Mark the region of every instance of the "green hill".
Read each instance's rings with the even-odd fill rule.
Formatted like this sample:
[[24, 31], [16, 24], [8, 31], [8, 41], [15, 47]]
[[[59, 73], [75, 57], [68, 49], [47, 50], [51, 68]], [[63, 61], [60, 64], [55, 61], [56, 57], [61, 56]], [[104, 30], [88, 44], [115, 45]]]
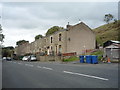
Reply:
[[115, 40], [119, 41], [120, 39], [120, 20], [116, 21], [118, 22], [114, 22], [112, 23], [106, 24], [97, 28], [93, 29], [96, 35], [96, 38], [98, 45], [102, 45], [104, 41], [105, 42], [109, 40]]

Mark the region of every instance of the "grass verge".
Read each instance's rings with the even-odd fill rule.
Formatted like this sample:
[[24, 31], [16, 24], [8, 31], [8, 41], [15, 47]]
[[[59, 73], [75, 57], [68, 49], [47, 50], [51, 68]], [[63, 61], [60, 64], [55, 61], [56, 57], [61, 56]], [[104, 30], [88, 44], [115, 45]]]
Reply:
[[79, 57], [76, 56], [72, 56], [66, 59], [63, 59], [64, 62], [67, 62], [79, 60]]

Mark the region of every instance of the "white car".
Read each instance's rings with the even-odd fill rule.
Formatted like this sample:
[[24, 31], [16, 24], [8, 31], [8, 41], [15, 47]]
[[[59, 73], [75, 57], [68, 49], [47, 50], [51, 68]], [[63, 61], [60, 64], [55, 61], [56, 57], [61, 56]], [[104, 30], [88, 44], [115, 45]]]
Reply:
[[36, 61], [37, 60], [35, 56], [31, 56], [30, 59], [30, 61]]
[[21, 59], [24, 61], [28, 61], [29, 57], [30, 56], [25, 56]]
[[3, 57], [3, 60], [7, 60], [7, 57]]
[[11, 61], [12, 60], [11, 57], [7, 57], [7, 61]]

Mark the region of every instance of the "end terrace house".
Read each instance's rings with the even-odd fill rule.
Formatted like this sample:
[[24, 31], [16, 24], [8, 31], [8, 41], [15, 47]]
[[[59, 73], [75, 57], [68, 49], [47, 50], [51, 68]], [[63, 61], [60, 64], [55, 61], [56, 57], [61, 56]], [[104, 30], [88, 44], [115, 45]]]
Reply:
[[16, 54], [19, 55], [32, 54], [50, 55], [57, 55], [67, 53], [77, 53], [75, 54], [79, 55], [83, 53], [83, 51], [88, 50], [95, 49], [96, 45], [95, 33], [94, 33], [85, 23], [81, 22], [75, 25], [66, 25], [66, 29], [63, 29], [56, 32], [48, 36], [46, 36], [37, 40], [33, 41], [32, 43], [28, 43], [28, 41], [25, 45], [25, 43], [17, 46], [16, 48], [17, 48]]

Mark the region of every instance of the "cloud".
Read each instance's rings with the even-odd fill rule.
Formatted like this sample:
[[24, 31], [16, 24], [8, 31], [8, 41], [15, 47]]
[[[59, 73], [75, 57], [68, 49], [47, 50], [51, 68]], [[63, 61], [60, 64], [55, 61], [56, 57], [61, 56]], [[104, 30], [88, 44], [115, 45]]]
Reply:
[[68, 23], [66, 22], [70, 22], [70, 24], [75, 24], [79, 22], [79, 19], [84, 22], [89, 26], [92, 28], [95, 28], [106, 23], [103, 21], [104, 15], [110, 13], [116, 17], [117, 19], [118, 15], [118, 3], [116, 2], [100, 2], [102, 3], [94, 2], [82, 2], [78, 3], [72, 2], [66, 2], [68, 3], [62, 2], [58, 3], [54, 2], [51, 3], [47, 2], [33, 2], [15, 2], [11, 3], [7, 2], [8, 3], [2, 3], [2, 24], [4, 31], [5, 36], [6, 36], [4, 45], [12, 45], [14, 46], [16, 41], [23, 39], [31, 41], [34, 40], [34, 36], [39, 34], [43, 34], [44, 35], [49, 28], [53, 26], [59, 26], [66, 27], [64, 26]]
[[[34, 0], [34, 2], [118, 2], [120, 0]], [[0, 0], [3, 2], [33, 2], [33, 0]]]
[[[36, 28], [40, 26], [40, 25], [44, 26], [44, 24], [48, 25], [49, 23], [54, 24], [54, 22], [55, 22], [63, 24], [62, 22], [66, 21], [74, 22], [78, 22], [79, 19], [84, 20], [103, 20], [103, 16], [107, 13], [111, 13], [112, 14], [116, 17], [118, 17], [117, 14], [117, 6], [114, 5], [118, 5], [110, 2], [108, 3], [86, 3], [82, 2], [84, 3], [32, 3], [16, 3], [9, 5], [11, 4], [4, 4], [6, 5], [3, 9], [3, 22], [5, 22], [7, 27], [9, 26], [9, 28], [14, 27], [14, 28], [16, 27], [29, 29], [30, 28]], [[14, 23], [13, 21], [14, 19]], [[61, 22], [59, 22], [60, 20]], [[7, 13], [8, 12], [10, 13]]]
[[[3, 34], [5, 34], [5, 38], [4, 43], [5, 41], [4, 45], [7, 44], [5, 45], [12, 46], [10, 45], [15, 46], [17, 41], [22, 40], [27, 40], [31, 42], [34, 41], [34, 37], [39, 34], [44, 34], [44, 30], [40, 31], [42, 30], [34, 29], [29, 30], [23, 29], [10, 29], [4, 28]], [[9, 34], [8, 32], [9, 30]]]
[[120, 21], [120, 2], [119, 0], [118, 7], [118, 18]]

